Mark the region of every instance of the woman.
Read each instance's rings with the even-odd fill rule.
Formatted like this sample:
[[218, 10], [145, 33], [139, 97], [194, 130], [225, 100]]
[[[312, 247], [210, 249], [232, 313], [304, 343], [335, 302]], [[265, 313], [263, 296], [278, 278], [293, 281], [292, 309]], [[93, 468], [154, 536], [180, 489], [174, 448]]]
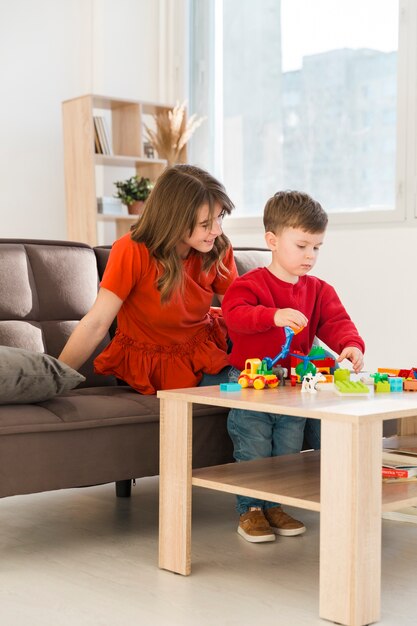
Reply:
[[234, 207], [222, 184], [202, 169], [188, 165], [177, 165], [166, 170], [159, 178], [147, 201], [144, 213], [129, 233], [114, 243], [95, 303], [71, 335], [59, 359], [78, 370], [104, 337], [116, 315], [118, 327], [114, 339], [95, 360], [95, 371], [102, 374], [112, 374], [143, 394], [154, 394], [157, 390], [227, 382], [228, 366], [225, 332], [221, 317], [210, 306], [214, 294], [221, 298], [237, 274], [230, 243], [222, 231], [222, 220]]

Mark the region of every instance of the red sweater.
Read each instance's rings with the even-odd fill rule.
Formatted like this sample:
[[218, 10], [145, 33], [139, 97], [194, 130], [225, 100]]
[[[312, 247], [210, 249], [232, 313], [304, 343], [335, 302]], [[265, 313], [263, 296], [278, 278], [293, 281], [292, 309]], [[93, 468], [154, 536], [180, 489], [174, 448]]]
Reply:
[[[339, 354], [346, 346], [356, 346], [364, 353], [364, 342], [342, 304], [333, 287], [316, 277], [307, 275], [300, 277], [297, 283], [293, 285], [278, 278], [266, 268], [259, 268], [248, 272], [234, 281], [228, 289], [222, 302], [222, 310], [233, 346], [230, 356], [230, 363], [239, 370], [243, 369], [247, 358], [263, 358], [267, 356], [273, 358], [279, 353], [285, 341], [284, 330], [274, 325], [274, 314], [278, 308], [292, 308], [301, 311], [309, 321], [307, 327], [293, 337], [290, 352], [298, 350], [305, 354], [309, 353], [315, 336], [322, 340], [329, 348]], [[288, 357], [279, 364], [289, 369], [290, 358]]]

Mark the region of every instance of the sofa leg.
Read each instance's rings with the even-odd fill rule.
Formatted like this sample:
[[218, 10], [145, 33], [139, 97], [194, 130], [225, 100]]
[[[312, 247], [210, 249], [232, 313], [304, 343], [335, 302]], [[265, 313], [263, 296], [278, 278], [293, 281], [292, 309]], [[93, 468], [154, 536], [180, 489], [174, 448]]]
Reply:
[[115, 486], [116, 484], [116, 496], [119, 497], [130, 497], [131, 495], [131, 487], [132, 483], [131, 479], [126, 480], [116, 481]]

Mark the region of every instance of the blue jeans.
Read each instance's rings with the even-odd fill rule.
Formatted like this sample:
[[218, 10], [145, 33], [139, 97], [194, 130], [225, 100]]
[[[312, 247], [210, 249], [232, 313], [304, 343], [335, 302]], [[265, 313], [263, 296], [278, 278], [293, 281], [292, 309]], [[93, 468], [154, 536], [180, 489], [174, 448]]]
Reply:
[[220, 385], [221, 383], [225, 383], [229, 382], [229, 375], [231, 368], [230, 366], [226, 366], [226, 367], [216, 374], [209, 374], [203, 373], [203, 377], [197, 386], [200, 387], [207, 386]]
[[[320, 449], [320, 420], [237, 409], [233, 409], [229, 412], [228, 421], [228, 431], [234, 446], [234, 457], [237, 462], [300, 452], [304, 443], [307, 448]], [[279, 503], [238, 495], [236, 507], [239, 514], [245, 513], [250, 507], [255, 506], [265, 509], [275, 506]], [[237, 380], [240, 372], [235, 368], [231, 368], [229, 375], [230, 380]]]
[[[229, 413], [227, 427], [234, 446], [234, 457], [237, 462], [300, 452], [304, 436], [305, 418], [246, 410], [232, 409]], [[264, 509], [277, 506], [277, 503], [244, 496], [237, 496], [237, 510], [240, 514], [245, 513], [252, 505]]]
[[317, 450], [321, 448], [321, 420], [317, 419], [307, 418], [306, 420], [304, 432], [304, 442], [303, 449], [312, 449]]

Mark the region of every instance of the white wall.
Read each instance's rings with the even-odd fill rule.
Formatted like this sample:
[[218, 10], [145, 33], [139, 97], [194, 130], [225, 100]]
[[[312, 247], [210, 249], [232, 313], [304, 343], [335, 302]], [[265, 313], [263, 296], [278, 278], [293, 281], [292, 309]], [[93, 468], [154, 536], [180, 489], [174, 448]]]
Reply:
[[63, 100], [89, 93], [136, 99], [158, 100], [160, 80], [159, 47], [159, 13], [164, 4], [157, 0], [0, 0], [0, 83], [2, 96], [0, 102], [0, 237], [66, 239], [66, 227], [61, 108]]
[[417, 286], [415, 275], [417, 243], [417, 228], [396, 226], [382, 227], [377, 228], [345, 229], [329, 230], [321, 256], [320, 263], [317, 269], [318, 275], [334, 285], [353, 319], [358, 326], [367, 344], [365, 366], [373, 372], [378, 367], [398, 367], [405, 368], [417, 365], [417, 326], [416, 322], [417, 298]]
[[60, 239], [66, 237], [65, 216], [61, 111], [61, 100], [90, 91], [92, 82], [91, 59], [91, 20], [90, 3], [83, 0], [0, 0], [0, 82], [2, 95], [0, 103], [0, 203], [1, 237], [54, 238]]
[[159, 71], [159, 12], [160, 4], [158, 0], [93, 0], [93, 38], [94, 42], [93, 75], [93, 93], [136, 100], [140, 99], [154, 101], [159, 99], [158, 87]]

